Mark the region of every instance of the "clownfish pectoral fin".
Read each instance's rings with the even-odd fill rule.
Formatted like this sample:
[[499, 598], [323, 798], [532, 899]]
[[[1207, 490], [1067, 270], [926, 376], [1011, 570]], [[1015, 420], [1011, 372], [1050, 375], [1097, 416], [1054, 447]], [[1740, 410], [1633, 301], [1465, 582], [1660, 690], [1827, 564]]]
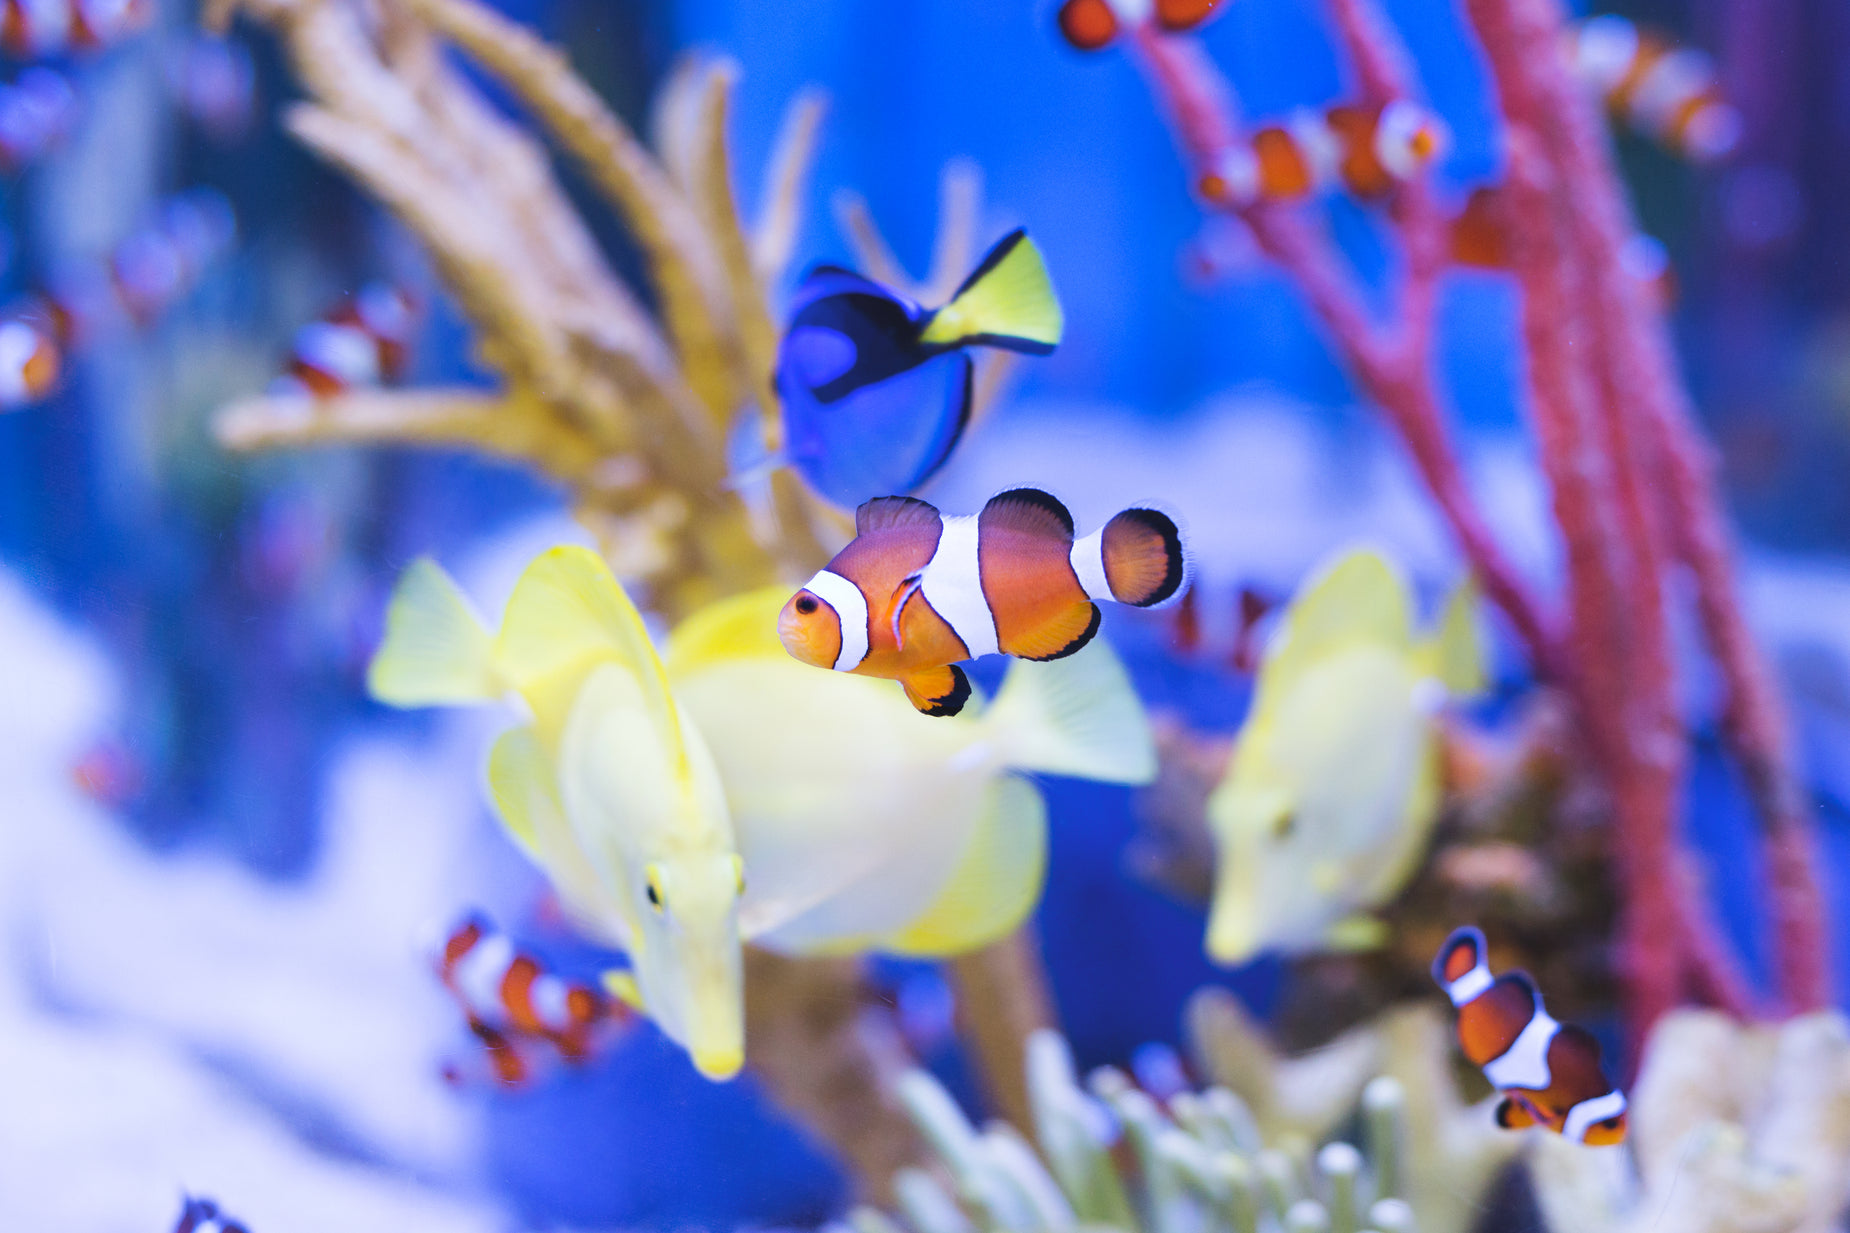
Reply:
[[948, 717], [959, 713], [971, 695], [971, 685], [963, 670], [955, 665], [947, 665], [917, 673], [900, 681], [908, 699], [917, 710], [924, 714], [936, 717]]
[[1039, 250], [1020, 228], [999, 240], [945, 306], [931, 316], [918, 338], [921, 343], [938, 348], [977, 343], [1031, 354], [1051, 354], [1063, 335], [1064, 316]]
[[386, 636], [368, 667], [367, 688], [373, 697], [395, 707], [467, 704], [495, 699], [504, 691], [494, 665], [492, 637], [454, 581], [429, 557], [421, 557], [406, 568], [395, 588], [386, 615]]
[[1496, 1124], [1501, 1128], [1508, 1130], [1514, 1130], [1532, 1127], [1540, 1124], [1526, 1103], [1506, 1095], [1497, 1105], [1494, 1112]]
[[951, 878], [925, 912], [883, 943], [880, 949], [912, 957], [948, 957], [977, 949], [1009, 934], [1025, 919], [1039, 898], [1045, 874], [1047, 847], [1046, 805], [1037, 787], [1016, 775], [1004, 775], [990, 787], [985, 808]]

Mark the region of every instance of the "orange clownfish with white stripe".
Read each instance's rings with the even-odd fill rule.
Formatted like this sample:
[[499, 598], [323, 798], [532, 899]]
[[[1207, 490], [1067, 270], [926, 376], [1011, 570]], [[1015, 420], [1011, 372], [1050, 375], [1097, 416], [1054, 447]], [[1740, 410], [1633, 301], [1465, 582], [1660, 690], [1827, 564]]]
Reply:
[[788, 601], [779, 618], [779, 638], [790, 655], [813, 666], [900, 681], [915, 709], [932, 716], [956, 715], [971, 694], [968, 679], [956, 663], [997, 652], [1035, 661], [1070, 656], [1092, 639], [1101, 623], [1097, 599], [1151, 608], [1175, 596], [1184, 584], [1185, 566], [1181, 537], [1173, 520], [1154, 509], [1125, 509], [1092, 535], [1076, 539], [1074, 522], [1063, 504], [1045, 492], [1022, 487], [993, 497], [979, 515], [946, 517], [926, 502], [900, 496], [867, 501], [857, 511], [857, 537]]
[[1341, 104], [1321, 113], [1307, 109], [1293, 113], [1284, 123], [1258, 128], [1247, 141], [1232, 144], [1211, 160], [1196, 184], [1200, 195], [1213, 205], [1242, 207], [1262, 201], [1290, 201], [1341, 189], [1363, 200], [1379, 199], [1416, 175], [1445, 151], [1449, 133], [1437, 116], [1417, 103], [1402, 98], [1380, 107]]
[[1522, 971], [1493, 977], [1488, 969], [1486, 939], [1478, 928], [1467, 926], [1456, 929], [1441, 947], [1433, 965], [1433, 975], [1458, 1010], [1458, 1035], [1465, 1054], [1504, 1096], [1496, 1111], [1497, 1123], [1508, 1130], [1540, 1125], [1572, 1141], [1595, 1147], [1623, 1143], [1627, 1130], [1627, 1100], [1603, 1075], [1597, 1039], [1579, 1026], [1560, 1024], [1547, 1013], [1533, 981]]
[[437, 957], [438, 976], [460, 1005], [472, 1031], [485, 1045], [497, 1078], [504, 1084], [522, 1084], [532, 1073], [525, 1046], [544, 1041], [570, 1064], [589, 1060], [603, 1028], [628, 1017], [627, 1008], [602, 989], [559, 976], [480, 916], [471, 914], [450, 933]]
[[1219, 6], [1221, 0], [1064, 0], [1057, 11], [1056, 20], [1063, 38], [1074, 49], [1084, 52], [1103, 50], [1117, 40], [1126, 28], [1148, 24], [1165, 33], [1181, 33], [1195, 29], [1207, 20]]
[[1580, 78], [1600, 95], [1611, 115], [1675, 153], [1700, 164], [1727, 157], [1739, 143], [1742, 127], [1741, 115], [1722, 95], [1712, 60], [1702, 51], [1677, 46], [1621, 17], [1610, 13], [1581, 22], [1569, 36], [1569, 57]]

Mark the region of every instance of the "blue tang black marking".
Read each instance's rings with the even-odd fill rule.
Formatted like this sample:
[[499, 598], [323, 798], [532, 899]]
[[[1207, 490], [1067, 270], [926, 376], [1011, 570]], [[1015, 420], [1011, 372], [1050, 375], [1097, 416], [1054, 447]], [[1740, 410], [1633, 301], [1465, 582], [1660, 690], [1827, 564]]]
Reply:
[[813, 269], [798, 290], [778, 356], [776, 382], [784, 418], [785, 458], [822, 496], [849, 508], [873, 497], [914, 491], [942, 466], [961, 437], [971, 414], [973, 363], [965, 348], [979, 344], [1031, 354], [1049, 354], [1060, 339], [1064, 321], [1038, 250], [1020, 229], [999, 241], [944, 307], [931, 311], [858, 274], [831, 265]]

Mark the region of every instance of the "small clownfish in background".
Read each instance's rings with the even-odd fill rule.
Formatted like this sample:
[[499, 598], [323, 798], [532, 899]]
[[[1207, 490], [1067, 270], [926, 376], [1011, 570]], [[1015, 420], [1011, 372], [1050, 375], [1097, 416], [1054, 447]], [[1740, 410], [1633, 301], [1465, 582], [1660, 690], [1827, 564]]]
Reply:
[[578, 1065], [590, 1059], [604, 1027], [629, 1019], [628, 1009], [602, 989], [560, 977], [481, 916], [472, 914], [451, 931], [436, 960], [438, 977], [460, 1005], [472, 1031], [484, 1045], [498, 1081], [512, 1086], [526, 1082], [533, 1072], [526, 1048], [540, 1041], [551, 1045], [566, 1062]]
[[419, 312], [415, 299], [402, 288], [376, 281], [320, 319], [298, 329], [286, 371], [272, 385], [271, 392], [328, 397], [352, 390], [400, 381], [408, 368], [410, 343], [418, 323]]
[[184, 1197], [180, 1217], [172, 1233], [249, 1233], [245, 1225], [227, 1215], [212, 1200]]
[[1020, 229], [999, 240], [943, 308], [928, 311], [875, 282], [836, 266], [814, 268], [798, 289], [777, 358], [776, 385], [782, 407], [786, 458], [821, 495], [843, 506], [854, 506], [872, 497], [915, 489], [941, 467], [969, 424], [973, 393], [973, 362], [966, 348], [979, 345], [1038, 355], [1050, 354], [1063, 336], [1063, 315], [1039, 251]]
[[0, 318], [0, 411], [14, 410], [37, 403], [55, 392], [63, 367], [62, 350], [47, 325], [30, 312]]
[[1098, 531], [1076, 541], [1074, 522], [1063, 504], [1045, 492], [1024, 487], [992, 497], [979, 515], [946, 517], [928, 503], [905, 497], [876, 498], [857, 509], [857, 537], [788, 601], [779, 617], [779, 638], [790, 655], [810, 665], [900, 681], [915, 709], [933, 716], [955, 715], [970, 696], [970, 683], [956, 662], [998, 652], [1041, 662], [1072, 654], [1093, 639], [1101, 620], [1095, 599], [1151, 608], [1175, 596], [1185, 581], [1185, 560], [1179, 531], [1169, 516], [1151, 509], [1123, 510]]
[[27, 59], [99, 50], [149, 26], [154, 11], [150, 0], [0, 0], [0, 50], [14, 57]]
[[110, 279], [119, 306], [137, 326], [147, 326], [194, 287], [208, 266], [229, 248], [236, 235], [236, 219], [228, 200], [214, 189], [193, 189], [166, 199], [152, 222], [131, 234], [113, 248], [108, 262]]
[[1742, 124], [1739, 112], [1722, 97], [1710, 57], [1698, 50], [1675, 47], [1657, 34], [1643, 31], [1622, 16], [1604, 15], [1579, 23], [1568, 35], [1570, 60], [1581, 79], [1601, 97], [1611, 115], [1673, 152], [1700, 164], [1727, 157], [1739, 142]]
[[1125, 28], [1150, 23], [1164, 33], [1178, 33], [1195, 29], [1206, 21], [1220, 5], [1220, 0], [1064, 0], [1057, 11], [1056, 20], [1064, 40], [1077, 51], [1090, 52], [1102, 50], [1115, 42]]
[[77, 96], [67, 78], [58, 72], [42, 67], [27, 68], [11, 85], [0, 86], [0, 173], [15, 174], [62, 142], [72, 130], [78, 113]]
[[[1455, 264], [1476, 269], [1505, 271], [1513, 267], [1507, 220], [1499, 188], [1486, 185], [1473, 189], [1463, 207], [1451, 220], [1449, 231], [1450, 258]], [[1643, 232], [1636, 232], [1626, 241], [1620, 253], [1620, 266], [1643, 286], [1659, 311], [1667, 312], [1676, 305], [1677, 281], [1663, 242]]]
[[1380, 107], [1340, 105], [1321, 113], [1303, 109], [1281, 124], [1259, 128], [1247, 142], [1232, 145], [1212, 160], [1198, 180], [1198, 192], [1208, 203], [1225, 207], [1243, 207], [1257, 202], [1296, 200], [1342, 188], [1363, 201], [1382, 198], [1443, 154], [1450, 137], [1440, 118], [1418, 104], [1402, 98]]
[[1627, 1130], [1627, 1098], [1603, 1076], [1597, 1039], [1579, 1026], [1558, 1024], [1545, 1010], [1537, 988], [1525, 972], [1512, 972], [1493, 978], [1489, 970], [1486, 937], [1474, 926], [1457, 928], [1439, 950], [1431, 971], [1458, 1011], [1458, 1037], [1466, 1055], [1505, 1097], [1496, 1110], [1497, 1123], [1508, 1130], [1540, 1125], [1574, 1142], [1601, 1147], [1624, 1142]]

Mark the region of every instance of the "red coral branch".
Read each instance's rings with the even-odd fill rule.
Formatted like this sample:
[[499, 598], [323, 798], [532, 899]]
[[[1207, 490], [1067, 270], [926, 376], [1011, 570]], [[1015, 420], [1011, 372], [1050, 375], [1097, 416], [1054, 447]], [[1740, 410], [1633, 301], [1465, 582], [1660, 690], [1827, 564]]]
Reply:
[[[1511, 141], [1514, 272], [1524, 291], [1523, 329], [1534, 425], [1564, 543], [1568, 577], [1565, 641], [1502, 554], [1470, 494], [1433, 383], [1431, 334], [1437, 281], [1448, 257], [1448, 223], [1424, 181], [1405, 184], [1388, 205], [1406, 265], [1391, 312], [1374, 320], [1327, 236], [1299, 210], [1272, 203], [1225, 207], [1246, 222], [1263, 250], [1293, 278], [1359, 387], [1393, 423], [1469, 560], [1532, 654], [1539, 676], [1560, 681], [1574, 697], [1590, 752], [1613, 797], [1616, 860], [1626, 893], [1619, 943], [1632, 1025], [1640, 1032], [1688, 991], [1742, 1014], [1752, 1005], [1749, 988], [1687, 877], [1678, 830], [1688, 742], [1677, 711], [1666, 585], [1678, 561], [1696, 573], [1700, 619], [1730, 687], [1725, 725], [1762, 808], [1772, 877], [1782, 997], [1797, 1008], [1827, 1000], [1825, 930], [1800, 793], [1787, 759], [1783, 712], [1739, 611], [1720, 508], [1657, 310], [1622, 271], [1619, 252], [1632, 228], [1596, 112], [1560, 57], [1561, 15], [1556, 0], [1465, 0], [1487, 52]], [[1133, 40], [1139, 59], [1192, 167], [1213, 168], [1239, 137], [1232, 89], [1194, 42], [1143, 28]], [[1406, 55], [1372, 0], [1329, 0], [1332, 19], [1366, 102], [1412, 97], [1413, 78]]]

